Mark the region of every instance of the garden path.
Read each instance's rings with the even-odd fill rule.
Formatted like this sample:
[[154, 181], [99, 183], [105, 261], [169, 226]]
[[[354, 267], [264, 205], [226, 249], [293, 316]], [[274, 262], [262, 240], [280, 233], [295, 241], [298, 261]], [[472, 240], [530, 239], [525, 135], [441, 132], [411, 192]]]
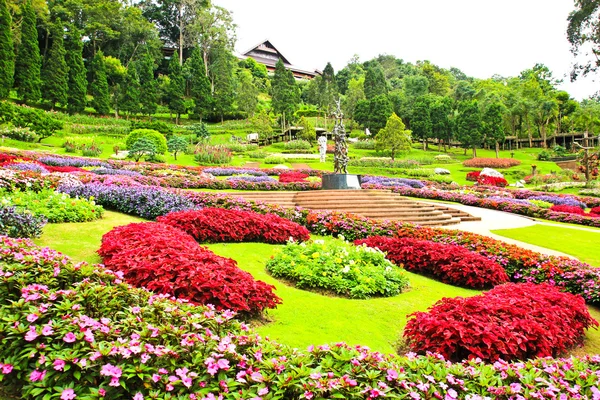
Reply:
[[308, 170], [312, 169], [308, 164], [304, 163], [295, 163], [291, 164], [292, 169], [299, 169]]

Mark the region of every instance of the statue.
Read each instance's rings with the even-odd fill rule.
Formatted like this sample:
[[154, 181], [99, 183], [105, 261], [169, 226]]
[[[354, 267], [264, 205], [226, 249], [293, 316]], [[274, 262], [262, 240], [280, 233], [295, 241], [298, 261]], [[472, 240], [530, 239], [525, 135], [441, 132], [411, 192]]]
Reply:
[[326, 161], [327, 140], [327, 136], [320, 136], [317, 141], [319, 145], [320, 162], [323, 163]]
[[346, 134], [343, 122], [343, 114], [341, 110], [340, 100], [336, 100], [336, 109], [334, 113], [335, 123], [333, 131], [334, 141], [335, 139], [334, 164], [334, 173], [348, 174], [347, 165], [349, 160], [348, 155], [348, 150], [346, 140]]

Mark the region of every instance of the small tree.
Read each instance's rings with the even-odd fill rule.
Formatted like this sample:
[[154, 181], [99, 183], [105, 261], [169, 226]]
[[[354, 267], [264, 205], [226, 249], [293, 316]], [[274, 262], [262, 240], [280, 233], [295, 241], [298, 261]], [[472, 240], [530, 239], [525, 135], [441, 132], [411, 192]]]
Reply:
[[175, 160], [177, 160], [177, 153], [180, 152], [184, 152], [187, 148], [188, 145], [186, 139], [180, 136], [173, 136], [172, 138], [168, 140], [167, 144], [168, 148], [168, 151], [172, 153], [174, 157]]
[[141, 137], [130, 146], [128, 156], [132, 158], [137, 162], [144, 156], [151, 159], [155, 157], [157, 153], [157, 148], [153, 140], [149, 138], [145, 137]]
[[7, 98], [13, 85], [13, 78], [15, 63], [15, 57], [13, 45], [13, 38], [11, 29], [12, 23], [6, 0], [0, 0], [0, 99]]
[[258, 101], [259, 90], [254, 83], [253, 77], [250, 71], [246, 69], [242, 69], [238, 71], [238, 77], [239, 83], [237, 95], [237, 102], [238, 108], [246, 113], [248, 118], [247, 121], [254, 115]]
[[302, 135], [301, 135], [303, 139], [307, 140], [312, 143], [314, 143], [316, 139], [316, 131], [314, 126], [310, 120], [306, 117], [301, 117], [300, 121], [299, 122], [299, 126], [303, 127]]
[[261, 111], [257, 113], [251, 118], [250, 122], [252, 129], [259, 133], [260, 137], [264, 138], [266, 140], [270, 140], [272, 136], [273, 132], [273, 122], [270, 116], [265, 110], [261, 110]]
[[391, 152], [391, 157], [393, 161], [398, 151], [410, 151], [411, 147], [411, 131], [406, 129], [405, 125], [401, 119], [394, 113], [392, 113], [387, 122], [385, 128], [380, 130], [376, 137], [376, 145], [378, 149], [389, 149]]
[[65, 59], [66, 53], [63, 39], [64, 31], [61, 23], [59, 19], [53, 29], [52, 43], [47, 61], [44, 67], [43, 86], [42, 98], [50, 102], [52, 111], [56, 104], [66, 105], [68, 100], [68, 89], [69, 75], [68, 66]]

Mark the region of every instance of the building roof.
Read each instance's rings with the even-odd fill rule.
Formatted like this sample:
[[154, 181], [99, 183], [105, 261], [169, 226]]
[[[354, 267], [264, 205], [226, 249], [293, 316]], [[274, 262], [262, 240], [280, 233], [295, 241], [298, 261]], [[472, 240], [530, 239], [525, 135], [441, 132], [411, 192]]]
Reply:
[[239, 57], [241, 59], [252, 58], [259, 63], [265, 65], [271, 72], [275, 67], [279, 59], [281, 59], [286, 68], [292, 71], [292, 72], [296, 78], [312, 78], [321, 73], [317, 70], [311, 71], [305, 70], [294, 67], [284, 55], [274, 46], [270, 40], [266, 39], [242, 53]]

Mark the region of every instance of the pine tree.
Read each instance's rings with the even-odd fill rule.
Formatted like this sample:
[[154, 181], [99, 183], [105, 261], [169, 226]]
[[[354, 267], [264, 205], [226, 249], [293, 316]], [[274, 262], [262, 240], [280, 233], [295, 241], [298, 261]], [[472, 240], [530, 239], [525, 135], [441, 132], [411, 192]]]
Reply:
[[483, 140], [481, 114], [477, 100], [473, 100], [471, 101], [464, 101], [459, 104], [459, 110], [456, 120], [456, 125], [457, 139], [462, 143], [466, 155], [466, 149], [471, 147], [473, 151], [473, 157], [477, 157], [476, 147], [482, 143]]
[[24, 102], [33, 101], [38, 101], [41, 96], [41, 87], [42, 83], [40, 75], [41, 66], [42, 65], [38, 42], [38, 34], [36, 26], [36, 16], [30, 0], [28, 0], [23, 9], [23, 16], [21, 26], [21, 42], [17, 52], [15, 63], [15, 83], [18, 88], [18, 95]]
[[0, 0], [0, 99], [7, 98], [13, 85], [13, 78], [15, 63], [15, 56], [13, 46], [13, 41], [11, 28], [12, 23], [6, 0]]
[[124, 88], [121, 94], [120, 105], [121, 110], [132, 114], [140, 112], [140, 84], [136, 69], [132, 64], [127, 68], [127, 72], [124, 79]]
[[211, 51], [211, 61], [210, 72], [212, 77], [213, 87], [214, 110], [219, 113], [223, 122], [225, 113], [231, 111], [235, 97], [235, 83], [234, 72], [237, 64], [236, 60], [230, 52], [223, 47], [217, 47]]
[[63, 27], [59, 20], [53, 30], [52, 39], [52, 44], [49, 53], [48, 59], [44, 67], [43, 82], [43, 87], [42, 98], [50, 102], [52, 110], [58, 102], [63, 106], [67, 104], [68, 96], [68, 67], [65, 58], [66, 51], [65, 51], [63, 39], [64, 32]]
[[364, 92], [367, 99], [370, 100], [380, 95], [387, 95], [387, 85], [383, 69], [378, 63], [377, 65], [369, 67], [366, 72], [364, 86]]
[[176, 124], [180, 123], [179, 122], [180, 115], [186, 111], [184, 102], [185, 82], [182, 72], [182, 68], [179, 62], [177, 51], [172, 57], [169, 63], [169, 84], [167, 92], [167, 101], [169, 110], [176, 114]]
[[67, 102], [67, 108], [70, 113], [82, 112], [85, 111], [87, 90], [87, 71], [83, 62], [83, 45], [79, 33], [73, 33], [67, 42], [67, 52], [65, 58], [69, 71], [68, 85]]
[[295, 81], [292, 72], [287, 70], [280, 58], [276, 66], [272, 82], [272, 105], [275, 113], [282, 116], [282, 125], [285, 126], [287, 120], [291, 119], [300, 101], [300, 90]]
[[189, 63], [190, 81], [190, 92], [191, 96], [194, 101], [193, 118], [201, 120], [204, 113], [212, 108], [213, 100], [211, 93], [210, 81], [206, 75], [206, 70], [200, 50], [196, 47], [192, 53], [191, 57], [185, 63]]
[[154, 63], [152, 58], [148, 53], [137, 63], [139, 82], [140, 80], [140, 94], [141, 112], [146, 115], [150, 116], [156, 112], [157, 108], [157, 102], [158, 94], [157, 83], [154, 77]]
[[107, 115], [110, 111], [110, 101], [109, 90], [103, 53], [98, 50], [92, 61], [90, 69], [91, 71], [91, 93], [93, 97], [92, 106], [96, 111], [98, 113], [102, 115]]

